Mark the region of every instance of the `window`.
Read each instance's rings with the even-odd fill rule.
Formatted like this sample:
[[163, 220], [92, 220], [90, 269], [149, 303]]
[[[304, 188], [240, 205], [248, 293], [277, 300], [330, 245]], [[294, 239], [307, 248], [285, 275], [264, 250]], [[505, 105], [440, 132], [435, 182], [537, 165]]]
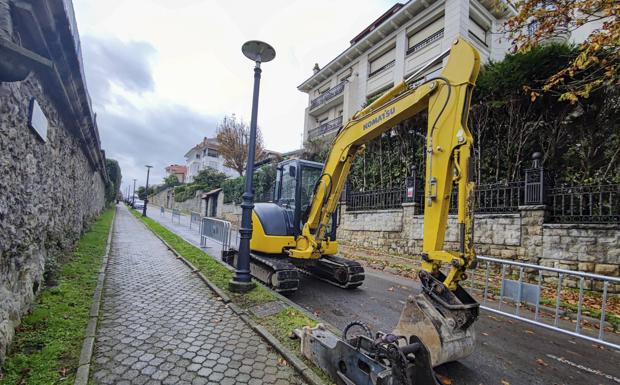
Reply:
[[470, 17], [469, 30], [470, 34], [475, 38], [486, 46], [487, 44], [488, 46], [488, 27], [486, 28], [484, 27], [479, 23]]
[[409, 54], [419, 50], [438, 40], [440, 40], [443, 36], [444, 24], [444, 20], [443, 16], [410, 35], [408, 41], [408, 49], [407, 53]]
[[341, 73], [342, 74], [338, 75], [338, 82], [341, 82], [347, 80], [352, 74], [352, 69], [351, 67], [349, 68]]
[[196, 153], [196, 159], [200, 159], [201, 157], [202, 156], [198, 153]]
[[318, 94], [316, 95], [320, 95], [324, 93], [330, 89], [330, 83], [328, 82], [317, 89], [316, 93]]
[[210, 148], [207, 149], [207, 154], [209, 157], [213, 157], [217, 158], [219, 156], [219, 152], [216, 149]]
[[369, 71], [369, 78], [380, 72], [393, 66], [395, 57], [395, 49], [393, 46], [391, 49], [377, 57], [370, 60]]

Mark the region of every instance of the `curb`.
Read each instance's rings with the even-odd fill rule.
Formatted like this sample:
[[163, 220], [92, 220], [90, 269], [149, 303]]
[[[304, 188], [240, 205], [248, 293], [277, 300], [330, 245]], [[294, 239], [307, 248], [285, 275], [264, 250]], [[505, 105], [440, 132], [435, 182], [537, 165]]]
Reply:
[[116, 206], [114, 213], [107, 240], [106, 247], [102, 260], [102, 264], [99, 270], [97, 282], [89, 315], [89, 320], [86, 328], [85, 335], [80, 354], [79, 362], [74, 383], [74, 385], [87, 385], [89, 379], [91, 360], [93, 355], [97, 324], [100, 312], [100, 308], [102, 297], [103, 286], [105, 281], [106, 271], [108, 263], [108, 259], [111, 247], [112, 237], [117, 210]]
[[[311, 385], [326, 385], [307, 365], [292, 352], [280, 342], [266, 329], [251, 319], [247, 312], [231, 302], [230, 297], [217, 286], [202, 274], [194, 265], [182, 256], [162, 238], [148, 227], [145, 223], [139, 220], [142, 224], [166, 246], [173, 254], [185, 264], [213, 291], [221, 298], [223, 302], [249, 326], [290, 363], [293, 368]], [[303, 311], [309, 315], [311, 313], [277, 293], [272, 291], [275, 294], [288, 304]], [[185, 241], [194, 246], [192, 243], [181, 237]], [[312, 319], [317, 320], [313, 315]]]

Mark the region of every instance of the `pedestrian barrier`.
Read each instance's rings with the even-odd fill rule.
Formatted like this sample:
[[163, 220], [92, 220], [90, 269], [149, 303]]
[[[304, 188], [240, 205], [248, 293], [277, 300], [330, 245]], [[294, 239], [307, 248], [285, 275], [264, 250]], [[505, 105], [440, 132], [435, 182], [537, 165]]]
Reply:
[[472, 271], [467, 284], [473, 289], [479, 289], [482, 297], [481, 308], [488, 311], [548, 329], [620, 350], [620, 344], [605, 340], [605, 330], [607, 326], [606, 308], [609, 300], [608, 291], [611, 285], [620, 285], [620, 278], [562, 269], [488, 257], [478, 256], [478, 269]]
[[179, 225], [181, 221], [181, 214], [179, 209], [172, 209], [171, 221], [174, 222], [175, 217], [177, 218]]
[[203, 217], [201, 221], [200, 242], [201, 247], [206, 246], [207, 238], [214, 240], [222, 245], [222, 250], [228, 250], [230, 246], [231, 223], [230, 222], [210, 217]]
[[190, 230], [192, 228], [192, 224], [197, 225], [198, 225], [199, 230], [200, 232], [201, 221], [201, 217], [200, 213], [191, 211], [193, 212], [190, 212], [190, 221], [189, 226]]

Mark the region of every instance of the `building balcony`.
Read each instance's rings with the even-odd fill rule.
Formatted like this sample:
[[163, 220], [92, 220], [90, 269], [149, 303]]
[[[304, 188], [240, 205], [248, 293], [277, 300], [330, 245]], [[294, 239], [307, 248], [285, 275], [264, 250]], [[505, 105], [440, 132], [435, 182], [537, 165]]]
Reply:
[[326, 122], [320, 125], [319, 126], [308, 131], [308, 139], [312, 139], [321, 136], [325, 134], [336, 130], [343, 126], [343, 117], [341, 116]]
[[322, 113], [328, 109], [333, 105], [339, 102], [342, 97], [344, 90], [346, 81], [343, 81], [331, 88], [310, 102], [309, 110], [313, 115]]

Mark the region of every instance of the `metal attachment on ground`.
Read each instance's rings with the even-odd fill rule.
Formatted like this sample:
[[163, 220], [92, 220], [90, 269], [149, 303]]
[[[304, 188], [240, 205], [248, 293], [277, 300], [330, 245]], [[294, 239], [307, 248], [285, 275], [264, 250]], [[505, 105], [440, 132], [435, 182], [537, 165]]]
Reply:
[[[350, 339], [341, 339], [319, 324], [314, 328], [305, 327], [301, 330], [295, 330], [301, 339], [301, 353], [328, 374], [333, 381], [340, 385], [370, 384], [377, 385], [439, 385], [432, 369], [429, 351], [418, 337], [413, 336], [408, 339], [403, 336], [378, 332], [374, 338], [364, 335], [356, 336]], [[359, 326], [355, 321], [352, 325]]]

